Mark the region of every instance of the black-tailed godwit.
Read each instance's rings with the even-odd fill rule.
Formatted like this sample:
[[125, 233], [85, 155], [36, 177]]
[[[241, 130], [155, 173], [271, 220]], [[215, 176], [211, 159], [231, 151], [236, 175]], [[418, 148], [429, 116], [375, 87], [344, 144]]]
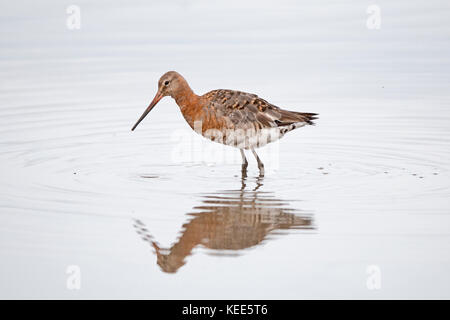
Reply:
[[307, 125], [312, 125], [317, 115], [316, 113], [307, 113], [284, 110], [270, 103], [254, 94], [239, 91], [224, 89], [214, 90], [200, 96], [195, 94], [186, 81], [180, 74], [174, 71], [169, 71], [160, 78], [158, 84], [158, 90], [153, 100], [136, 123], [132, 128], [133, 131], [158, 102], [165, 96], [171, 96], [176, 102], [190, 127], [210, 140], [239, 148], [243, 159], [242, 170], [246, 170], [248, 163], [243, 149], [250, 149], [256, 158], [261, 175], [264, 175], [264, 165], [255, 151], [256, 148], [279, 139], [291, 130]]

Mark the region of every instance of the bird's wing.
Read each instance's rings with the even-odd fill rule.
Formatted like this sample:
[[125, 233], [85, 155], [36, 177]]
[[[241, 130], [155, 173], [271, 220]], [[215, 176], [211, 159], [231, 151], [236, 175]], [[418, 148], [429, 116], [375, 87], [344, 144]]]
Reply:
[[313, 113], [304, 113], [284, 110], [270, 103], [254, 94], [238, 91], [223, 89], [209, 91], [203, 96], [208, 101], [206, 108], [213, 112], [221, 123], [227, 123], [227, 128], [240, 129], [246, 129], [251, 128], [258, 129], [289, 126], [293, 124], [314, 124], [312, 120], [316, 119], [317, 114]]

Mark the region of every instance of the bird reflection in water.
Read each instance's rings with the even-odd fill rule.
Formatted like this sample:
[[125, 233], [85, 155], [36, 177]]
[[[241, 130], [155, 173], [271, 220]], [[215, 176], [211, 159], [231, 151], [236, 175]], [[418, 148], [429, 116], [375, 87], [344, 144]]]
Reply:
[[276, 231], [295, 229], [310, 230], [315, 229], [313, 222], [312, 215], [289, 207], [287, 202], [274, 197], [274, 193], [260, 191], [263, 177], [257, 177], [256, 186], [253, 190], [246, 190], [247, 177], [243, 174], [241, 189], [213, 193], [202, 196], [202, 205], [193, 208], [194, 213], [188, 213], [190, 219], [182, 226], [181, 235], [170, 248], [162, 248], [153, 238], [144, 223], [139, 220], [134, 220], [134, 226], [138, 234], [154, 248], [157, 256], [157, 263], [164, 272], [174, 273], [186, 263], [186, 257], [190, 255], [195, 247], [202, 246], [210, 250], [211, 254], [227, 255], [240, 254], [242, 250], [256, 246], [262, 242], [269, 234], [284, 234]]

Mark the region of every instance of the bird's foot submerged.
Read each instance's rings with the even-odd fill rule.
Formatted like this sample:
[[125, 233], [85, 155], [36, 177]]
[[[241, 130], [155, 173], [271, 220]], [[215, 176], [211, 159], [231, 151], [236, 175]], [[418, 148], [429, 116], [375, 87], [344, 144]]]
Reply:
[[[253, 148], [251, 148], [252, 152], [256, 159], [258, 164], [258, 168], [260, 172], [259, 176], [263, 178], [265, 173], [264, 169], [264, 165], [260, 158], [259, 157], [256, 152]], [[247, 160], [244, 152], [243, 149], [240, 149], [241, 154], [243, 163], [242, 164], [242, 176], [245, 177], [247, 176], [248, 161]]]

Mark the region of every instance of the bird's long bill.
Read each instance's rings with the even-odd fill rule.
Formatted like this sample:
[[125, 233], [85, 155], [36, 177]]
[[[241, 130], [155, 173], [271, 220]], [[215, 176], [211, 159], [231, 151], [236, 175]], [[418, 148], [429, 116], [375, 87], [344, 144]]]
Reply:
[[139, 119], [132, 128], [131, 130], [134, 131], [134, 130], [139, 124], [147, 115], [159, 101], [163, 98], [163, 94], [162, 94], [159, 92], [158, 92], [150, 104], [144, 112]]

